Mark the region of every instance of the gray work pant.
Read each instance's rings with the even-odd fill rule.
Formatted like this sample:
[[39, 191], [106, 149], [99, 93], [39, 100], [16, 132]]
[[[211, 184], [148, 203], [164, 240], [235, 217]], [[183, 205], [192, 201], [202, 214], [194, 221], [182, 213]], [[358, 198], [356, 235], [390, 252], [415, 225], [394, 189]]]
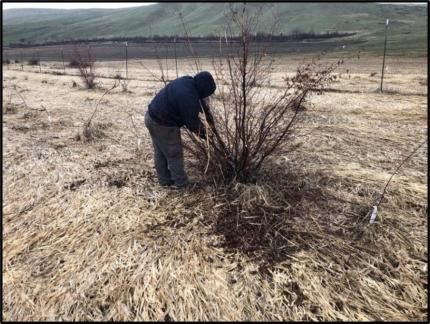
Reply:
[[169, 185], [173, 185], [180, 187], [186, 186], [188, 183], [188, 179], [184, 170], [183, 151], [179, 127], [172, 127], [160, 125], [152, 119], [147, 111], [145, 115], [145, 124], [151, 136], [154, 150], [154, 157], [155, 167], [160, 185], [164, 186]]

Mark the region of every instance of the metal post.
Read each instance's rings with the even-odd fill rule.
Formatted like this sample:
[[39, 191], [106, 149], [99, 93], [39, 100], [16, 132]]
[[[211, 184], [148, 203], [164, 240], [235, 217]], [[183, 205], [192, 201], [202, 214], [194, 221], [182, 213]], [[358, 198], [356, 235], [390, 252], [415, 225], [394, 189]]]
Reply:
[[386, 19], [385, 34], [384, 50], [383, 59], [382, 69], [381, 78], [381, 84], [380, 88], [381, 94], [383, 91], [383, 82], [385, 66], [386, 47], [387, 45], [387, 34], [389, 19]]
[[126, 67], [126, 79], [128, 82], [128, 42], [125, 42], [125, 51]]
[[178, 78], [178, 68], [177, 59], [176, 44], [177, 39], [175, 36], [174, 43], [174, 52], [175, 60], [176, 74], [176, 78]]
[[168, 73], [168, 59], [169, 47], [169, 43], [167, 43], [166, 46], [166, 79], [169, 80]]
[[61, 54], [63, 66], [63, 72], [65, 75], [65, 65], [64, 61], [63, 48], [61, 50]]

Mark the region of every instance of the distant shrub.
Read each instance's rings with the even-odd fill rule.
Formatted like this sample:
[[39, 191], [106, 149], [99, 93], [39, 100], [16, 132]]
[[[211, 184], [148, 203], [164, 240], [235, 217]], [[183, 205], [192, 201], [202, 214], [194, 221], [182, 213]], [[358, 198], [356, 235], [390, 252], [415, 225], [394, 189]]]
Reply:
[[35, 59], [31, 59], [28, 61], [28, 65], [39, 65], [39, 60]]
[[71, 67], [77, 68], [81, 77], [81, 78], [85, 85], [87, 89], [94, 89], [96, 86], [95, 77], [96, 79], [95, 70], [95, 58], [88, 47], [87, 51], [83, 48], [75, 48], [73, 56], [69, 64], [70, 68]]
[[114, 79], [118, 80], [120, 85], [121, 85], [123, 93], [124, 92], [129, 92], [128, 89], [128, 80], [126, 80], [123, 76], [122, 78], [121, 74], [117, 73], [114, 77]]
[[6, 114], [13, 114], [17, 113], [18, 109], [18, 105], [14, 104], [10, 102], [9, 102], [5, 105], [3, 105], [3, 113]]
[[72, 68], [77, 68], [79, 64], [78, 63], [76, 60], [72, 59], [69, 63], [68, 66]]
[[79, 62], [78, 59], [74, 58], [72, 59], [71, 59], [68, 66], [71, 68], [79, 68], [80, 66], [86, 68], [90, 66], [90, 64], [86, 62]]
[[13, 61], [16, 63], [20, 63], [20, 61], [18, 60]]
[[5, 59], [7, 60], [3, 60], [2, 63], [8, 65], [11, 63], [9, 59]]

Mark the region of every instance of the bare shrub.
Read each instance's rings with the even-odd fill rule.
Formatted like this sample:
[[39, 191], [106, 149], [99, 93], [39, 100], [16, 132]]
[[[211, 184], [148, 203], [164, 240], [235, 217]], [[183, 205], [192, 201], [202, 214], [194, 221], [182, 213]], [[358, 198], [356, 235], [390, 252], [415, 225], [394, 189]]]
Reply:
[[103, 129], [110, 125], [103, 124], [99, 123], [92, 123], [93, 118], [98, 110], [99, 105], [104, 96], [114, 89], [118, 86], [118, 82], [116, 80], [114, 84], [111, 88], [106, 90], [97, 102], [94, 110], [90, 117], [84, 124], [81, 132], [80, 132], [75, 136], [75, 140], [79, 141], [88, 142], [105, 136]]
[[129, 93], [131, 91], [128, 91], [128, 80], [121, 76], [121, 74], [117, 73], [114, 77], [115, 80], [118, 80], [118, 82], [122, 89], [122, 93], [123, 92]]
[[98, 123], [95, 123], [91, 124], [86, 124], [83, 129], [81, 133], [76, 134], [75, 139], [77, 141], [88, 142], [93, 141], [100, 138], [105, 137], [105, 133], [103, 131], [103, 127], [101, 127]]
[[172, 80], [169, 79], [168, 70], [168, 47], [166, 47], [165, 56], [163, 60], [163, 58], [159, 51], [159, 50], [156, 45], [155, 49], [156, 61], [158, 66], [158, 70], [157, 72], [153, 72], [150, 68], [146, 67], [144, 64], [140, 63], [141, 66], [153, 77], [155, 81], [160, 82], [161, 82], [165, 85], [168, 85], [166, 84]]
[[28, 65], [34, 66], [39, 65], [39, 61], [36, 59], [31, 59], [28, 61]]
[[[38, 108], [30, 107], [22, 94], [25, 90], [26, 89], [22, 89], [19, 85], [15, 83], [11, 87], [18, 96], [22, 102], [24, 108], [29, 111], [45, 112], [47, 115], [49, 123], [53, 122], [52, 121], [52, 118], [50, 113], [46, 107], [42, 105], [40, 109]], [[12, 103], [12, 93], [9, 97], [9, 100], [5, 108], [3, 108], [3, 113], [15, 113], [17, 112], [17, 108], [21, 106]], [[32, 116], [35, 113], [31, 113]]]
[[79, 65], [80, 64], [76, 61], [78, 60], [72, 59], [71, 59], [68, 65], [68, 67], [73, 68], [77, 68]]
[[[287, 148], [292, 134], [303, 112], [303, 106], [311, 94], [321, 92], [335, 77], [332, 73], [340, 61], [329, 66], [321, 64], [320, 57], [316, 58], [309, 63], [298, 68], [294, 77], [285, 76], [282, 87], [271, 87], [270, 82], [274, 60], [268, 56], [267, 49], [251, 42], [253, 31], [257, 28], [259, 13], [251, 14], [244, 3], [239, 9], [232, 6], [227, 14], [227, 28], [225, 32], [226, 45], [220, 39], [219, 56], [213, 59], [213, 63], [218, 95], [211, 103], [201, 101], [205, 117], [206, 139], [202, 141], [189, 131], [184, 145], [194, 158], [194, 165], [206, 174], [227, 180], [234, 179], [245, 182], [255, 180], [258, 172], [266, 159], [281, 149]], [[240, 37], [237, 42], [228, 41], [238, 32]], [[211, 105], [215, 109], [208, 109]], [[205, 163], [201, 162], [205, 158]]]
[[10, 102], [4, 105], [3, 106], [3, 114], [13, 114], [17, 113], [19, 105]]
[[3, 108], [2, 110], [3, 114], [13, 114], [17, 113], [18, 109], [17, 110], [18, 106], [19, 105], [12, 103], [12, 93], [11, 93], [7, 102], [5, 103], [7, 104], [3, 104]]
[[77, 68], [80, 76], [84, 84], [87, 89], [94, 89], [97, 84], [95, 80], [96, 79], [95, 70], [95, 57], [90, 50], [89, 47], [85, 49], [83, 48], [79, 48], [75, 47], [74, 51], [74, 55], [69, 64], [70, 67]]

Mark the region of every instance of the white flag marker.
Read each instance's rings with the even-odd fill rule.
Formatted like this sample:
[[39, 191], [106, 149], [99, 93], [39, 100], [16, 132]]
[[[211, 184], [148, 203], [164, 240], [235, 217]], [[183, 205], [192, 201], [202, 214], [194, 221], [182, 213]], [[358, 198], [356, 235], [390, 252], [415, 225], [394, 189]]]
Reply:
[[370, 224], [373, 224], [374, 223], [377, 216], [377, 206], [373, 206], [373, 208], [370, 220]]

